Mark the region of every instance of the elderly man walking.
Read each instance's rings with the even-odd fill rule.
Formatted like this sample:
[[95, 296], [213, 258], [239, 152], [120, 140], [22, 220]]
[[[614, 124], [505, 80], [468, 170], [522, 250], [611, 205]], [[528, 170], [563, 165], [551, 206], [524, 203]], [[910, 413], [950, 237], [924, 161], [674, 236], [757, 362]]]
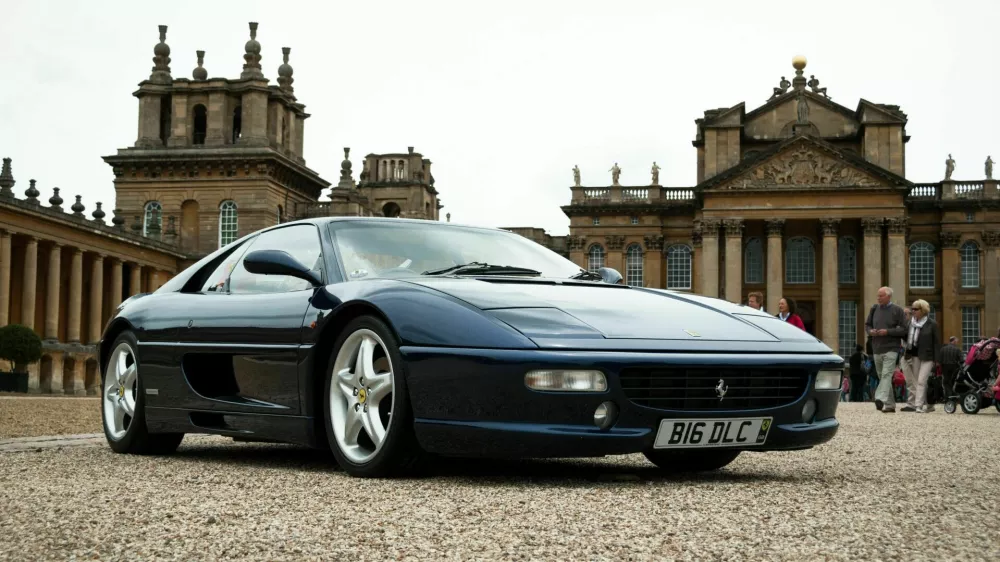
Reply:
[[907, 324], [903, 308], [891, 302], [893, 291], [890, 287], [880, 287], [877, 294], [877, 303], [871, 308], [865, 323], [866, 332], [870, 337], [872, 342], [874, 365], [879, 381], [875, 396], [875, 404], [877, 409], [885, 413], [895, 413], [895, 398], [892, 383], [892, 379], [897, 363], [901, 340], [907, 335]]

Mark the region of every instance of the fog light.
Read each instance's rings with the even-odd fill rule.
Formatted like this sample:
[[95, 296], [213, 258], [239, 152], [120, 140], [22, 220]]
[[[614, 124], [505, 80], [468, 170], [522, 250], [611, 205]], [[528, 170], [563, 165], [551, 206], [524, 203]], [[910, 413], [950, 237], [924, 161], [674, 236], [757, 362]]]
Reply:
[[598, 392], [603, 392], [607, 390], [606, 378], [602, 372], [590, 370], [538, 370], [529, 372], [525, 376], [525, 385], [534, 390], [551, 391]]
[[815, 386], [815, 390], [840, 390], [842, 387], [842, 370], [823, 370], [818, 372], [816, 379]]
[[813, 399], [809, 399], [803, 407], [802, 412], [802, 419], [803, 423], [811, 423], [816, 413], [817, 409], [817, 402]]
[[603, 430], [611, 427], [615, 423], [618, 411], [617, 406], [612, 402], [608, 401], [601, 404], [596, 408], [594, 415], [594, 422], [596, 426]]

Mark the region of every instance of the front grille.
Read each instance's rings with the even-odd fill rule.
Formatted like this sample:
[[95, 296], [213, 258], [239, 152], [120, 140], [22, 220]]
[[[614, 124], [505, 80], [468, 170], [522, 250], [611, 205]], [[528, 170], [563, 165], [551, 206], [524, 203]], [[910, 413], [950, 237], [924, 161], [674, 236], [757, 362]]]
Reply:
[[[661, 367], [657, 368], [627, 368], [620, 373], [620, 381], [626, 395], [634, 404], [661, 409], [702, 411], [770, 408], [783, 406], [792, 403], [804, 393], [810, 374], [804, 369], [700, 367]], [[721, 379], [726, 389], [724, 397], [721, 401], [717, 389]]]

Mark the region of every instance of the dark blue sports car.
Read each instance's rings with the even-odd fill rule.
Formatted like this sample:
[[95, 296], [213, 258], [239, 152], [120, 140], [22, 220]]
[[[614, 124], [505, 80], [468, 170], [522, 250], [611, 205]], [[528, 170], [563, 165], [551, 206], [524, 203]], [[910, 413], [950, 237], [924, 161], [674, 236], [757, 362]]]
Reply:
[[522, 236], [501, 230], [395, 218], [335, 218], [291, 222], [253, 233], [200, 260], [153, 293], [134, 296], [123, 302], [107, 325], [100, 346], [103, 423], [109, 445], [120, 453], [161, 454], [174, 451], [186, 433], [218, 434], [243, 440], [288, 442], [329, 449], [347, 473], [368, 477], [403, 473], [427, 455], [500, 458], [597, 456], [643, 452], [654, 464], [671, 471], [713, 470], [729, 464], [743, 451], [805, 449], [833, 438], [844, 361], [816, 338], [772, 316], [728, 302], [685, 293], [625, 286], [614, 269], [591, 273]]

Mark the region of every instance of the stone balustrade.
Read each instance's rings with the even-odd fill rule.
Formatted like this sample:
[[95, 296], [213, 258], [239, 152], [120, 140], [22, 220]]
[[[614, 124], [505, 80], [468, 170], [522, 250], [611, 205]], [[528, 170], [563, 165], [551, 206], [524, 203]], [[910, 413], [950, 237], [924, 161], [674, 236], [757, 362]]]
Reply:
[[647, 203], [658, 203], [675, 201], [682, 202], [692, 201], [695, 196], [694, 188], [663, 187], [659, 186], [631, 187], [627, 186], [595, 187], [577, 186], [572, 188], [572, 204]]
[[976, 200], [988, 199], [1000, 200], [1000, 193], [997, 180], [988, 179], [975, 181], [959, 181], [947, 180], [940, 182], [914, 184], [907, 196], [907, 200], [920, 201]]

